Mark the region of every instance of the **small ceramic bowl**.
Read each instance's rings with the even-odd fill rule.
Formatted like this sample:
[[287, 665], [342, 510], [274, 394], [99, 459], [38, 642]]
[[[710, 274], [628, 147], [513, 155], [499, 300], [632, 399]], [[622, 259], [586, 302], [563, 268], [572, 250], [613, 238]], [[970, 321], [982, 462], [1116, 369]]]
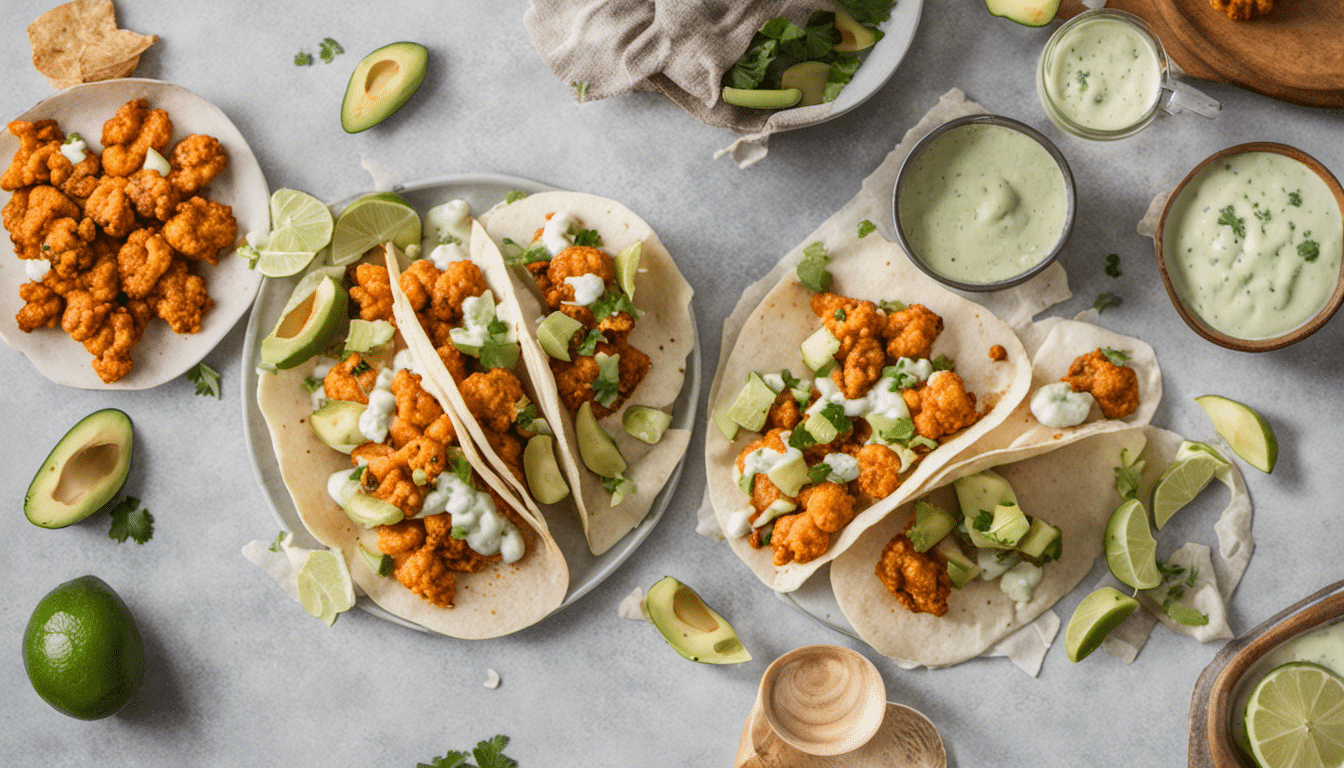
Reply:
[[1344, 582], [1336, 582], [1305, 598], [1227, 644], [1204, 671], [1197, 682], [1192, 700], [1190, 724], [1189, 765], [1193, 768], [1256, 768], [1255, 761], [1239, 747], [1237, 720], [1245, 715], [1238, 710], [1238, 695], [1247, 686], [1253, 686], [1259, 681], [1247, 675], [1262, 658], [1288, 640], [1341, 619], [1344, 615]]
[[1316, 159], [1294, 147], [1272, 142], [1253, 142], [1230, 147], [1213, 154], [1193, 168], [1173, 190], [1163, 209], [1154, 238], [1157, 262], [1165, 288], [1173, 305], [1184, 322], [1196, 333], [1207, 340], [1224, 347], [1242, 352], [1263, 352], [1281, 348], [1300, 341], [1319, 330], [1335, 313], [1344, 301], [1344, 267], [1337, 276], [1334, 292], [1317, 313], [1301, 325], [1288, 332], [1271, 338], [1247, 339], [1230, 335], [1211, 326], [1186, 304], [1173, 281], [1164, 253], [1164, 235], [1168, 217], [1185, 187], [1209, 165], [1224, 158], [1249, 152], [1270, 152], [1280, 154], [1302, 163], [1320, 177], [1332, 194], [1344, 215], [1344, 188], [1331, 172]]
[[[1067, 161], [1057, 147], [1043, 135], [1024, 123], [1000, 115], [978, 114], [954, 119], [940, 125], [915, 143], [899, 169], [894, 189], [892, 213], [897, 241], [916, 266], [930, 276], [949, 287], [972, 292], [990, 292], [1020, 284], [1040, 273], [1053, 263], [1066, 244], [1073, 224], [1076, 208], [1076, 195], [1073, 177]], [[941, 137], [953, 130], [969, 124], [994, 125], [1004, 127], [1025, 135], [1043, 147], [1062, 173], [1067, 204], [1063, 228], [1057, 241], [1045, 257], [1025, 270], [1008, 278], [989, 282], [971, 282], [944, 274], [929, 264], [912, 244], [901, 215], [901, 199], [909, 178], [910, 170], [921, 155]]]

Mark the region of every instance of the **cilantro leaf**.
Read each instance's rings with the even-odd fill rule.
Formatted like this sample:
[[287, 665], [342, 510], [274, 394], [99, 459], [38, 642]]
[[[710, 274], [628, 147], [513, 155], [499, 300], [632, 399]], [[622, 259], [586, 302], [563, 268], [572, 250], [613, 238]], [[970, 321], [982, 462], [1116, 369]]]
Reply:
[[313, 62], [313, 58], [311, 54], [301, 49], [294, 57], [293, 62], [296, 66], [311, 66]]
[[801, 423], [795, 427], [790, 436], [789, 441], [790, 446], [799, 450], [804, 450], [817, 444], [816, 440], [806, 429]]
[[612, 285], [590, 308], [596, 319], [601, 320], [609, 316], [622, 312], [629, 314], [634, 318], [638, 319], [643, 313], [635, 307], [630, 297], [618, 285]]
[[528, 402], [527, 405], [517, 411], [515, 418], [515, 423], [519, 429], [526, 431], [532, 431], [531, 426], [538, 416], [538, 410], [535, 403]]
[[269, 550], [273, 552], [281, 552], [283, 548], [283, 543], [288, 535], [288, 532], [281, 530], [275, 540], [269, 545]]
[[463, 483], [470, 485], [472, 478], [473, 470], [465, 455], [459, 452], [451, 457], [454, 472]]
[[125, 541], [128, 537], [143, 545], [152, 537], [154, 518], [148, 511], [140, 507], [139, 499], [128, 496], [116, 503], [110, 510], [112, 520], [109, 537], [120, 543]]
[[195, 395], [214, 396], [218, 399], [222, 399], [221, 386], [221, 374], [202, 361], [188, 371], [186, 375], [189, 380], [196, 384]]
[[1158, 566], [1159, 573], [1166, 577], [1183, 575], [1186, 572], [1184, 567], [1167, 563], [1158, 562]]
[[816, 241], [805, 247], [803, 260], [796, 266], [796, 273], [799, 280], [804, 286], [815, 292], [823, 292], [829, 289], [833, 280], [833, 276], [826, 268], [832, 259], [823, 243]]
[[955, 371], [955, 362], [945, 354], [942, 354], [932, 360], [932, 369], [934, 372], [941, 371]]
[[344, 48], [332, 38], [328, 37], [323, 39], [320, 45], [320, 56], [325, 63], [331, 63], [336, 56], [345, 53]]
[[1185, 582], [1186, 586], [1193, 587], [1195, 582], [1198, 577], [1198, 568], [1193, 566], [1192, 566]]
[[601, 248], [602, 242], [600, 235], [596, 230], [590, 229], [581, 229], [574, 237], [573, 246]]
[[1300, 190], [1296, 190], [1288, 194], [1288, 203], [1295, 207], [1301, 207], [1302, 203], [1302, 196]]
[[1098, 312], [1102, 312], [1107, 308], [1113, 306], [1118, 306], [1123, 303], [1121, 297], [1111, 293], [1103, 293], [1098, 295], [1092, 307]]
[[529, 194], [527, 191], [519, 189], [514, 189], [507, 194], [504, 201], [506, 205], [511, 204], [528, 196]]
[[1100, 349], [1102, 353], [1110, 363], [1116, 366], [1123, 366], [1129, 359], [1129, 355], [1126, 351], [1105, 347]]
[[876, 225], [870, 220], [865, 219], [858, 224], [858, 236], [860, 239], [864, 238], [876, 230]]
[[504, 755], [503, 750], [509, 742], [509, 738], [503, 735], [497, 735], [490, 739], [479, 742], [473, 751], [477, 764], [477, 768], [517, 768], [518, 762]]
[[786, 368], [785, 369], [781, 369], [780, 374], [781, 379], [784, 384], [786, 389], [793, 390], [798, 389], [801, 385], [801, 380], [794, 376], [790, 370]]
[[980, 510], [977, 514], [971, 521], [971, 525], [976, 531], [985, 532], [989, 531], [993, 520], [993, 514], [987, 510]]
[[837, 309], [833, 314], [833, 318], [837, 321], [841, 322], [845, 321], [847, 316], [844, 309]]
[[591, 388], [594, 394], [594, 400], [605, 407], [610, 405], [616, 400], [619, 395], [619, 383], [613, 380], [600, 377], [592, 381]]
[[832, 472], [831, 466], [824, 461], [808, 468], [808, 481], [815, 484], [825, 482]]
[[889, 442], [904, 443], [912, 438], [915, 433], [912, 419], [906, 417], [896, 419], [890, 427], [880, 433], [880, 437]]
[[799, 27], [783, 17], [776, 18], [763, 27], [763, 32], [772, 25], [777, 25], [786, 29], [787, 37], [780, 37], [780, 52], [784, 55], [801, 61], [819, 60], [827, 56], [840, 37], [834, 26], [834, 12], [818, 11], [811, 14], [805, 27]]
[[418, 763], [416, 768], [475, 768], [466, 764], [469, 753], [454, 750], [447, 752], [444, 756], [440, 757], [432, 758], [430, 763]]
[[886, 313], [891, 314], [896, 312], [903, 311], [908, 308], [908, 305], [898, 300], [883, 300], [878, 303], [878, 306]]
[[1114, 253], [1107, 255], [1107, 263], [1104, 270], [1107, 275], [1113, 278], [1119, 278], [1122, 273], [1119, 266], [1120, 258], [1119, 254]]
[[1120, 458], [1120, 466], [1114, 467], [1116, 492], [1124, 499], [1137, 499], [1137, 492], [1147, 460], [1139, 459], [1136, 455], [1132, 460], [1128, 449], [1123, 449]]
[[1216, 223], [1220, 225], [1228, 226], [1232, 228], [1234, 234], [1239, 238], [1245, 238], [1246, 234], [1245, 221], [1243, 217], [1237, 217], [1234, 209], [1232, 205], [1228, 205], [1219, 211], [1220, 215]]
[[765, 79], [770, 66], [779, 55], [779, 42], [759, 32], [754, 35], [751, 43], [744, 53], [724, 75], [723, 85], [741, 89], [754, 89], [759, 87]]
[[861, 61], [858, 54], [846, 54], [836, 54], [836, 59], [831, 62], [827, 77], [827, 82], [823, 89], [823, 102], [830, 102], [836, 100], [843, 89], [852, 79]]
[[841, 403], [833, 402], [825, 406], [821, 411], [821, 415], [835, 427], [838, 432], [843, 433], [852, 429], [852, 424], [845, 414], [845, 407]]
[[310, 375], [305, 378], [302, 383], [305, 389], [310, 393], [315, 392], [319, 389], [323, 388], [324, 384], [323, 380]]
[[1298, 255], [1308, 262], [1312, 262], [1316, 261], [1320, 253], [1320, 247], [1318, 242], [1313, 240], [1305, 240], [1297, 245], [1297, 249]]
[[536, 240], [525, 249], [516, 255], [506, 257], [505, 261], [510, 266], [518, 267], [540, 261], [551, 261], [553, 255], [541, 240]]
[[451, 527], [450, 536], [455, 539], [462, 540], [466, 539], [468, 535], [468, 530], [466, 526], [460, 525]]
[[606, 337], [598, 330], [592, 329], [588, 333], [575, 349], [578, 356], [590, 356], [595, 353], [596, 345], [600, 342], [606, 342]]

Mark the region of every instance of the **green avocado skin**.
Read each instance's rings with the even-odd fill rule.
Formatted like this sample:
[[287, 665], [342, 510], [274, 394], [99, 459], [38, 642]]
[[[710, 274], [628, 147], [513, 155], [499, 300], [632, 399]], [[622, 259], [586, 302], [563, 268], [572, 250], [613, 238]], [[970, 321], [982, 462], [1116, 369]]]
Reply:
[[[342, 105], [341, 116], [342, 127], [348, 133], [358, 133], [379, 124], [407, 102], [418, 89], [425, 78], [428, 61], [428, 49], [420, 43], [401, 41], [384, 46], [369, 54], [357, 64], [351, 76]], [[394, 81], [394, 85], [375, 94], [367, 94], [367, 88], [374, 80], [390, 76]], [[384, 70], [391, 70], [390, 74], [385, 74]]]
[[[61, 438], [37, 471], [25, 495], [24, 512], [30, 522], [44, 528], [62, 528], [79, 521], [100, 509], [115, 497], [125, 483], [131, 463], [133, 430], [130, 416], [117, 408], [108, 408], [91, 413], [76, 424]], [[70, 466], [71, 460], [84, 463], [87, 471], [101, 473], [102, 477], [92, 482], [75, 482], [76, 474]]]

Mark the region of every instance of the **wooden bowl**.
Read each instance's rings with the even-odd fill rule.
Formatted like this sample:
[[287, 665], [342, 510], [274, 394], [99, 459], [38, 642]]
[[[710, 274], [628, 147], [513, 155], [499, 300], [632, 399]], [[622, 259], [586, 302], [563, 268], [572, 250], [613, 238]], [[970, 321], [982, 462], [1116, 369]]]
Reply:
[[1284, 642], [1344, 616], [1344, 580], [1330, 585], [1294, 604], [1227, 644], [1198, 678], [1192, 699], [1190, 720], [1189, 763], [1190, 768], [1256, 768], [1255, 762], [1238, 747], [1233, 729], [1234, 718], [1241, 716], [1234, 709], [1239, 686], [1248, 670], [1261, 658]]
[[1333, 293], [1319, 312], [1303, 324], [1289, 332], [1276, 337], [1261, 339], [1244, 339], [1229, 335], [1213, 328], [1188, 307], [1175, 289], [1164, 258], [1163, 241], [1166, 222], [1174, 203], [1189, 182], [1210, 164], [1226, 157], [1249, 152], [1270, 152], [1280, 154], [1300, 162], [1317, 174], [1331, 191], [1344, 216], [1344, 188], [1332, 173], [1316, 159], [1296, 148], [1274, 142], [1251, 142], [1230, 147], [1213, 154], [1192, 169], [1173, 190], [1164, 207], [1154, 236], [1157, 262], [1164, 285], [1171, 301], [1184, 322], [1198, 335], [1220, 346], [1243, 352], [1263, 352], [1281, 348], [1300, 341], [1319, 330], [1335, 313], [1344, 301], [1344, 264]]

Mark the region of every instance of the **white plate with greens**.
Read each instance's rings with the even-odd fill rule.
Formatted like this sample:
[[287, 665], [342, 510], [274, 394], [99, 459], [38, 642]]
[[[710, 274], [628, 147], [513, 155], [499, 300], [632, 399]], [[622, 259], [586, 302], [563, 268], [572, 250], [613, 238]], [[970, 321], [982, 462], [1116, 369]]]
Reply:
[[[259, 342], [270, 332], [299, 277], [266, 280], [262, 285], [246, 329], [241, 367], [244, 430], [256, 479], [281, 528], [291, 533], [296, 546], [321, 547], [304, 527], [283, 480], [267, 426], [256, 398], [258, 375], [256, 368]], [[645, 520], [600, 557], [590, 553], [578, 515], [548, 517], [547, 523], [568, 564], [569, 585], [564, 602], [557, 608], [557, 612], [581, 598], [608, 577], [643, 543], [665, 512], [675, 492], [684, 461], [684, 456], [662, 489]], [[511, 191], [538, 192], [557, 188], [524, 178], [493, 174], [463, 174], [435, 178], [396, 186], [391, 190], [403, 196], [422, 214], [432, 206], [455, 199], [465, 199], [476, 216], [502, 201]], [[698, 340], [686, 362], [686, 381], [674, 406], [672, 428], [693, 429], [698, 401], [701, 364]], [[426, 631], [423, 627], [387, 612], [362, 595], [356, 605], [369, 613], [400, 625]], [[331, 205], [334, 214], [359, 196], [355, 196]]]

